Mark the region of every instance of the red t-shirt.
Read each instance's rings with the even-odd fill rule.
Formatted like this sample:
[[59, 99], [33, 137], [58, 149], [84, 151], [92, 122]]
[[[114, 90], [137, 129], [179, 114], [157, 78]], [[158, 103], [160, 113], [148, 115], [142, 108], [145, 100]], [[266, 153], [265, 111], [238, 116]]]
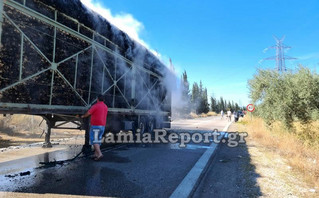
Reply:
[[91, 114], [91, 125], [98, 126], [105, 126], [106, 124], [106, 120], [107, 116], [108, 108], [103, 101], [99, 101], [101, 102], [98, 102], [89, 109], [89, 113]]

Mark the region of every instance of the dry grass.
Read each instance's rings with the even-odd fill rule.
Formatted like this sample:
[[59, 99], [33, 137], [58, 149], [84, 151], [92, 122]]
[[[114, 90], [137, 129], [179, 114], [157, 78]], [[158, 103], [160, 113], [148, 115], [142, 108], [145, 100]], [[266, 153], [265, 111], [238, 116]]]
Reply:
[[1, 115], [0, 118], [0, 130], [6, 130], [11, 129], [13, 132], [18, 131], [21, 133], [25, 132], [38, 133], [42, 131], [45, 126], [45, 122], [42, 122], [41, 126], [39, 126], [42, 120], [43, 119], [39, 116], [36, 116], [20, 114], [15, 114], [17, 115], [9, 115], [5, 116], [5, 117]]
[[217, 116], [218, 114], [214, 112], [208, 112], [207, 114], [201, 113], [203, 114], [197, 114], [193, 112], [192, 112], [188, 115], [192, 118], [199, 118], [213, 116]]
[[[46, 125], [46, 121], [41, 122], [43, 118], [39, 116], [25, 115], [16, 115], [10, 115], [4, 116], [0, 115], [0, 148], [5, 148], [11, 146], [19, 146], [33, 143], [38, 142], [44, 142], [44, 130], [45, 132], [47, 127]], [[55, 140], [76, 137], [84, 135], [83, 131], [75, 130], [54, 129], [51, 133], [51, 140], [53, 141]]]
[[250, 137], [264, 146], [273, 152], [280, 154], [288, 163], [291, 167], [304, 175], [306, 181], [316, 186], [319, 186], [319, 140], [319, 122], [315, 122], [305, 126], [299, 123], [294, 123], [295, 129], [294, 131], [288, 131], [283, 128], [279, 122], [273, 123], [272, 127], [270, 128], [265, 125], [262, 119], [258, 118], [253, 118], [251, 121], [249, 117], [245, 117], [242, 121], [238, 122], [240, 127], [240, 131], [247, 131]]
[[207, 113], [207, 116], [216, 116], [219, 115], [215, 112], [211, 112], [211, 111]]
[[45, 129], [45, 122], [42, 122], [41, 127], [40, 124], [42, 120], [43, 119], [39, 116], [25, 115], [21, 114], [17, 114], [15, 115], [9, 115], [5, 116], [5, 117], [1, 115], [0, 118], [0, 132], [4, 132], [9, 131], [14, 132], [25, 133], [23, 132], [35, 133], [39, 133]]
[[192, 112], [188, 115], [192, 118], [198, 118], [199, 116], [199, 115], [193, 112]]

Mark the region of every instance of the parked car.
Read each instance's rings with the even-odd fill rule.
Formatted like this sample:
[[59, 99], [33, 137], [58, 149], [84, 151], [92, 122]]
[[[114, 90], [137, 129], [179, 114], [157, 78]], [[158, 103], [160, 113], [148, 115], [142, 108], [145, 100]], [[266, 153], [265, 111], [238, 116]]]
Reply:
[[239, 110], [238, 112], [239, 116], [244, 117], [245, 113], [243, 111]]
[[236, 123], [238, 121], [240, 117], [244, 117], [244, 112], [242, 111], [235, 111], [234, 114], [234, 119]]

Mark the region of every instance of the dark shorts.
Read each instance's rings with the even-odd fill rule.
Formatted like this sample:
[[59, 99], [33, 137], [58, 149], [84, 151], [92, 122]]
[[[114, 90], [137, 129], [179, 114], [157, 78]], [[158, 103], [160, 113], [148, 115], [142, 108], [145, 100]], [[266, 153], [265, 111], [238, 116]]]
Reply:
[[105, 130], [105, 126], [93, 126], [95, 125], [91, 126], [90, 131], [90, 145], [97, 144], [101, 145], [102, 141], [101, 141]]

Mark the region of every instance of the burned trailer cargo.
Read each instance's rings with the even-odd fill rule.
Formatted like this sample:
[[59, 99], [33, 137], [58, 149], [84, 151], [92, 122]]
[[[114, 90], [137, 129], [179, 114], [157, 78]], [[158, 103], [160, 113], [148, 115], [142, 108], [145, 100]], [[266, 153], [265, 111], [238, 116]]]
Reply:
[[155, 55], [96, 13], [88, 9], [78, 0], [8, 0], [0, 2], [0, 36], [1, 40], [0, 57], [0, 114], [24, 114], [41, 115], [50, 123], [48, 128], [56, 128], [62, 124], [57, 125], [58, 121], [72, 122], [81, 121], [79, 128], [83, 127], [83, 122], [73, 116], [85, 112], [95, 102], [98, 95], [102, 94], [109, 109], [107, 130], [117, 132], [123, 129], [140, 129], [151, 130], [155, 128], [170, 127], [169, 117], [171, 113], [171, 95], [164, 80], [170, 72]]

